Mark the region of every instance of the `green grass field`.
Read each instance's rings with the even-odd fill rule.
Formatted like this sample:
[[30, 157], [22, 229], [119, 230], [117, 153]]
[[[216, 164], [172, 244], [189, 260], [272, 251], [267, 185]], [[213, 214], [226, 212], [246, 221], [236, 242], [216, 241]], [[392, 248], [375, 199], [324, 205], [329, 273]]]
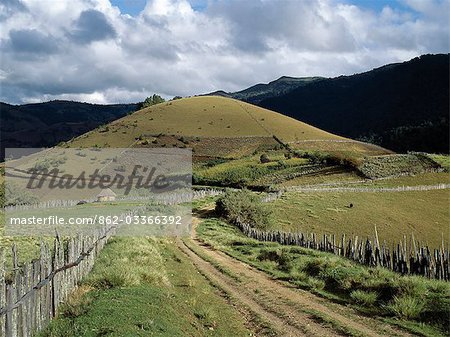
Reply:
[[[9, 216], [20, 217], [41, 217], [56, 216], [63, 217], [67, 220], [69, 217], [84, 218], [102, 217], [100, 216], [109, 217], [116, 215], [147, 205], [147, 203], [140, 201], [118, 201], [113, 202], [91, 203], [62, 208], [49, 208], [38, 210], [26, 210], [9, 213]], [[16, 231], [14, 236], [9, 235], [5, 235], [5, 214], [2, 210], [0, 214], [0, 249], [4, 249], [6, 258], [7, 266], [11, 267], [11, 249], [14, 243], [16, 246], [19, 263], [28, 262], [39, 256], [40, 246], [41, 241], [53, 242], [54, 238], [54, 229], [41, 231], [34, 224], [27, 232], [23, 226]], [[79, 231], [86, 235], [104, 226], [98, 221], [97, 225], [88, 224], [82, 225], [75, 225], [74, 229], [67, 229], [65, 224], [58, 233], [63, 237]], [[188, 205], [184, 205], [182, 210], [176, 207], [168, 206], [164, 209], [165, 214], [173, 214], [177, 212], [183, 213], [189, 211]], [[155, 212], [152, 206], [148, 206], [147, 210], [145, 214], [149, 215]], [[156, 215], [160, 215], [161, 209], [159, 206]], [[135, 227], [135, 231], [139, 230]]]
[[[281, 229], [287, 231], [294, 231], [337, 234], [357, 235], [361, 238], [373, 237], [375, 224], [381, 241], [385, 240], [390, 243], [400, 241], [406, 234], [409, 240], [411, 233], [423, 244], [428, 244], [432, 247], [440, 247], [443, 237], [448, 244], [450, 211], [449, 206], [449, 190], [434, 190], [430, 191], [390, 192], [380, 193], [364, 192], [287, 192], [281, 198], [267, 205], [273, 212], [273, 229]], [[348, 206], [353, 203], [352, 209]]]
[[266, 186], [271, 185], [273, 180], [278, 176], [295, 172], [309, 163], [308, 159], [300, 158], [285, 158], [285, 152], [281, 151], [266, 151], [265, 153], [268, 157], [270, 161], [266, 163], [260, 163], [261, 152], [255, 155], [245, 157], [238, 159], [226, 161], [219, 161], [215, 160], [197, 163], [194, 167], [194, 173], [197, 180], [202, 184], [206, 184], [230, 186]]
[[442, 166], [448, 172], [450, 172], [450, 155], [446, 155], [430, 154], [429, 157]]
[[92, 271], [81, 286], [61, 308], [59, 315], [39, 336], [65, 337], [98, 336], [181, 336], [251, 336], [250, 332], [245, 326], [244, 318], [228, 303], [226, 299], [199, 274], [183, 254], [178, 250], [170, 239], [135, 238], [113, 238], [101, 253]]
[[361, 314], [378, 317], [383, 321], [403, 327], [415, 335], [428, 336], [444, 336], [449, 330], [448, 313], [450, 309], [450, 303], [448, 295], [450, 291], [450, 286], [447, 282], [427, 280], [421, 277], [403, 276], [381, 268], [370, 268], [362, 266], [345, 259], [330, 254], [294, 246], [282, 246], [276, 243], [260, 242], [246, 237], [235, 227], [215, 218], [211, 218], [199, 224], [198, 233], [200, 238], [206, 243], [269, 274], [274, 278], [292, 283], [294, 286], [311, 291], [330, 300], [347, 304], [359, 310]]

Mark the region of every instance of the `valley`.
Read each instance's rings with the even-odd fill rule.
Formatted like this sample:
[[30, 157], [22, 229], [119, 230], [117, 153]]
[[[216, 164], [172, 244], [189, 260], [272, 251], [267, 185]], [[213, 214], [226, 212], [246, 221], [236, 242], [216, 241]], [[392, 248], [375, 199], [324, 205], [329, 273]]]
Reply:
[[[192, 237], [112, 237], [99, 253], [91, 270], [59, 306], [57, 317], [38, 336], [211, 336], [443, 336], [449, 331], [448, 322], [443, 318], [448, 311], [448, 281], [416, 275], [403, 275], [378, 265], [360, 263], [319, 248], [260, 241], [247, 237], [232, 221], [213, 209], [221, 202], [235, 202], [241, 215], [254, 220], [253, 229], [273, 232], [307, 233], [315, 238], [335, 235], [339, 243], [342, 235], [352, 240], [366, 240], [377, 247], [377, 242], [393, 252], [400, 242], [405, 260], [423, 248], [447, 257], [450, 177], [448, 170], [448, 156], [414, 152], [399, 154], [379, 146], [342, 137], [266, 109], [225, 97], [201, 96], [164, 102], [142, 109], [59, 145], [65, 157], [52, 158], [52, 150], [38, 154], [34, 160], [42, 167], [56, 168], [65, 174], [78, 171], [84, 162], [108, 164], [111, 158], [101, 149], [192, 149], [192, 180], [198, 196], [193, 202]], [[16, 265], [20, 268], [41, 255], [44, 241], [51, 247], [53, 238], [13, 237], [0, 234], [0, 247], [5, 248], [6, 270]], [[115, 202], [68, 205], [61, 212], [71, 211], [79, 215], [107, 214], [147, 207], [145, 200], [131, 201], [120, 194]], [[24, 171], [31, 163], [27, 157], [19, 160]], [[226, 201], [227, 191], [232, 191], [237, 199]], [[16, 274], [8, 271], [3, 277], [9, 280]], [[446, 277], [446, 266], [437, 273]], [[48, 208], [49, 215], [60, 210]]]

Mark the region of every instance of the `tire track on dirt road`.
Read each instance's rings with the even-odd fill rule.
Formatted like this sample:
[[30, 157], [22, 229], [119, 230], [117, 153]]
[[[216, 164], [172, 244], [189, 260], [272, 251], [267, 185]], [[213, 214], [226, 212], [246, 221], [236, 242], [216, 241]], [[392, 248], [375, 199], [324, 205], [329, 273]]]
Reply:
[[375, 319], [360, 316], [351, 309], [338, 304], [325, 305], [326, 300], [301, 289], [295, 288], [286, 283], [275, 280], [263, 272], [259, 271], [247, 264], [236, 259], [201, 242], [197, 237], [195, 229], [201, 220], [194, 216], [193, 221], [193, 239], [186, 242], [178, 240], [177, 245], [191, 260], [201, 273], [218, 285], [227, 293], [231, 295], [271, 324], [283, 336], [336, 336], [340, 335], [379, 336], [412, 336], [407, 333]]
[[252, 294], [252, 290], [242, 285], [238, 280], [227, 275], [220, 271], [209, 262], [198, 255], [187, 245], [182, 240], [177, 240], [177, 245], [180, 250], [187, 255], [198, 270], [215, 285], [242, 305], [252, 311], [253, 315], [261, 318], [264, 322], [269, 323], [270, 327], [277, 332], [279, 336], [299, 337], [304, 336], [334, 336], [339, 335], [332, 330], [319, 324], [305, 314], [298, 314], [291, 310], [288, 312], [283, 312], [283, 315], [277, 312], [266, 303], [257, 298], [256, 294]]

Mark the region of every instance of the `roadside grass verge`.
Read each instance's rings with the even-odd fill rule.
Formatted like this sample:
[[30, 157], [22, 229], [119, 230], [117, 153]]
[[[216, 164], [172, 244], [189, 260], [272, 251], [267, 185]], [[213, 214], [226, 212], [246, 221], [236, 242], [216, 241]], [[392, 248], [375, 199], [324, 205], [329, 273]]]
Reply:
[[277, 279], [287, 281], [299, 287], [320, 295], [331, 300], [350, 305], [362, 313], [371, 316], [377, 316], [395, 323], [417, 334], [425, 336], [441, 336], [449, 333], [449, 325], [448, 318], [450, 311], [450, 284], [413, 276], [403, 276], [381, 268], [368, 268], [339, 257], [330, 254], [294, 246], [282, 246], [276, 243], [261, 242], [245, 237], [237, 228], [218, 219], [210, 218], [201, 223], [197, 231], [200, 239], [212, 246], [267, 273]]
[[139, 238], [116, 238], [111, 240], [102, 251], [92, 271], [61, 308], [58, 316], [39, 336], [43, 337], [108, 336], [188, 336], [250, 336], [251, 332], [247, 329], [245, 320], [207, 280], [199, 274], [193, 265], [175, 246], [171, 239]]

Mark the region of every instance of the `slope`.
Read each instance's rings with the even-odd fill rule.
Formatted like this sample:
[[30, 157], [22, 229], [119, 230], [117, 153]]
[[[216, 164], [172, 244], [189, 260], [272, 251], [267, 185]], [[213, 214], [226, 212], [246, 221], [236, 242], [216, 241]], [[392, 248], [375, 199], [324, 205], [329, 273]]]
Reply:
[[43, 103], [20, 105], [12, 105], [0, 102], [0, 133], [1, 137], [0, 162], [4, 157], [4, 152], [5, 148], [24, 147], [50, 147], [67, 140], [80, 135], [98, 126], [109, 122], [126, 115], [128, 112], [137, 110], [138, 104], [125, 104], [103, 105], [66, 101], [52, 101]]
[[279, 141], [286, 143], [295, 143], [302, 142], [315, 143], [318, 149], [325, 143], [329, 142], [347, 144], [357, 144], [369, 152], [373, 150], [370, 145], [357, 143], [345, 138], [324, 131], [307, 124], [268, 110], [243, 102], [225, 97], [209, 96], [202, 96], [171, 101], [146, 108], [115, 121], [102, 128], [92, 131], [70, 142], [70, 146], [95, 147], [116, 147], [145, 146], [149, 147], [164, 146], [192, 147], [197, 156], [227, 157], [237, 157], [250, 154], [258, 149], [276, 146], [280, 146]]
[[322, 77], [305, 77], [299, 78], [283, 76], [278, 79], [270, 82], [266, 84], [260, 83], [240, 91], [232, 93], [227, 93], [223, 91], [217, 91], [210, 94], [211, 95], [221, 96], [233, 98], [245, 101], [254, 104], [259, 104], [262, 100], [278, 96], [285, 94], [297, 88], [325, 79]]
[[326, 130], [353, 138], [365, 139], [396, 151], [405, 152], [409, 150], [449, 153], [449, 53], [440, 55], [425, 55], [407, 62], [388, 65], [365, 73], [312, 82], [308, 85], [295, 88], [287, 94], [275, 95], [256, 104], [280, 112], [288, 116], [310, 123]]

